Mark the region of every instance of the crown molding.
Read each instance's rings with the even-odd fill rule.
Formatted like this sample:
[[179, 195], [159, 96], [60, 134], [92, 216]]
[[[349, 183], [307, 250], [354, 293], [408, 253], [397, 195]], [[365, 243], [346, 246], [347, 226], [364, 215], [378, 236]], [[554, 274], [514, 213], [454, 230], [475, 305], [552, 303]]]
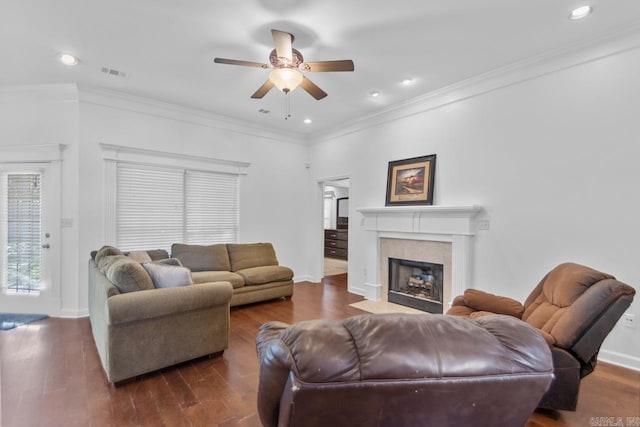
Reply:
[[4, 104], [27, 104], [35, 102], [78, 102], [78, 88], [76, 84], [39, 84], [37, 85], [0, 86], [0, 98]]
[[54, 144], [26, 145], [0, 146], [0, 163], [16, 163], [47, 162], [63, 161], [63, 152], [66, 147], [64, 144]]
[[198, 170], [209, 171], [242, 175], [246, 175], [251, 163], [204, 156], [198, 156], [181, 153], [177, 153], [146, 149], [103, 143], [99, 143], [102, 153], [102, 158], [109, 161], [134, 163], [139, 164], [148, 164], [158, 166], [177, 167], [181, 168], [188, 167]]
[[300, 144], [306, 144], [303, 136], [294, 133], [276, 132], [269, 128], [257, 126], [252, 123], [212, 113], [206, 111], [158, 100], [107, 89], [87, 86], [81, 86], [79, 90], [80, 96], [80, 103], [89, 104], [157, 117], [210, 128], [281, 142]]
[[623, 30], [604, 34], [592, 39], [562, 46], [533, 57], [504, 66], [411, 99], [405, 102], [393, 105], [380, 112], [351, 121], [348, 125], [338, 126], [328, 131], [310, 135], [308, 140], [311, 145], [355, 133], [387, 123], [459, 102], [554, 73], [640, 48], [640, 22]]

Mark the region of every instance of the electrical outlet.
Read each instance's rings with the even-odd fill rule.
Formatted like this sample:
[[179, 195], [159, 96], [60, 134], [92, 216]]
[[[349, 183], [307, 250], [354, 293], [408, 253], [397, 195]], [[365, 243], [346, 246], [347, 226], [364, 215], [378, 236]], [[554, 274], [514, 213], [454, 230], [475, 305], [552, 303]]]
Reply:
[[628, 328], [632, 329], [636, 329], [636, 324], [635, 315], [633, 314], [627, 313], [622, 316], [622, 325]]
[[478, 230], [489, 230], [490, 228], [490, 221], [488, 220], [481, 220], [479, 221], [478, 222]]

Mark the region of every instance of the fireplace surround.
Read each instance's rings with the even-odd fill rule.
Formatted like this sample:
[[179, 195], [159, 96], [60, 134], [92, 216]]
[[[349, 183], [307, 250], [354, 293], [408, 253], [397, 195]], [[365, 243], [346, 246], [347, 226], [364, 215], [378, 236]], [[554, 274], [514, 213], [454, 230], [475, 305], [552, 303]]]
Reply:
[[356, 209], [363, 215], [363, 226], [366, 231], [365, 238], [366, 258], [364, 292], [366, 299], [374, 301], [388, 301], [389, 258], [398, 258], [439, 264], [443, 264], [443, 311], [449, 307], [453, 296], [461, 294], [467, 288], [473, 288], [471, 271], [473, 254], [472, 241], [477, 229], [475, 218], [483, 209], [478, 204], [464, 206], [399, 206]]

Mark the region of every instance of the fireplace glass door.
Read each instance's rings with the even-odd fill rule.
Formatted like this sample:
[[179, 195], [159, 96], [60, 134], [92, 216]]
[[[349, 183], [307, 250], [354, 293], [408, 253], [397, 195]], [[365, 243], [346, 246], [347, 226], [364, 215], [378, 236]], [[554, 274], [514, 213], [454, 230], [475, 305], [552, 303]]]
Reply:
[[443, 314], [443, 265], [439, 264], [424, 262], [403, 259], [389, 258], [389, 286], [388, 301], [410, 307], [427, 312], [438, 314]]

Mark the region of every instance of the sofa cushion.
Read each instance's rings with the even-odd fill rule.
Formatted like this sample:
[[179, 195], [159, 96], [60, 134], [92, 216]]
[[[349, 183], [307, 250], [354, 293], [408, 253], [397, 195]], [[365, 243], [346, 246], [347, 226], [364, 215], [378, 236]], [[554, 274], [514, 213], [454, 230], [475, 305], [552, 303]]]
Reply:
[[205, 271], [231, 271], [226, 245], [222, 244], [203, 246], [199, 245], [177, 244], [173, 244], [171, 256], [180, 260], [185, 267], [189, 268], [192, 272]]
[[153, 262], [141, 264], [150, 276], [155, 287], [158, 288], [185, 286], [193, 284], [190, 270], [185, 267], [177, 266], [164, 263]]
[[206, 283], [222, 281], [226, 281], [230, 283], [234, 289], [240, 288], [244, 286], [244, 281], [243, 277], [238, 274], [232, 272], [226, 271], [204, 271], [200, 272], [192, 272], [191, 274], [193, 282], [197, 284], [200, 283]]
[[105, 245], [96, 252], [94, 259], [97, 265], [98, 264], [99, 264], [101, 258], [106, 257], [104, 256], [119, 255], [123, 255], [123, 252], [113, 246]]
[[122, 293], [154, 289], [153, 281], [143, 266], [134, 260], [125, 256], [118, 256], [120, 257], [109, 265], [106, 271], [106, 276], [118, 289]]
[[293, 272], [290, 268], [282, 266], [259, 266], [236, 271], [237, 274], [243, 277], [245, 285], [259, 285], [267, 283], [291, 280], [293, 277]]
[[234, 272], [254, 267], [265, 266], [276, 266], [279, 264], [273, 247], [270, 243], [255, 243], [253, 244], [228, 244], [226, 245], [228, 252], [231, 266], [230, 270]]

